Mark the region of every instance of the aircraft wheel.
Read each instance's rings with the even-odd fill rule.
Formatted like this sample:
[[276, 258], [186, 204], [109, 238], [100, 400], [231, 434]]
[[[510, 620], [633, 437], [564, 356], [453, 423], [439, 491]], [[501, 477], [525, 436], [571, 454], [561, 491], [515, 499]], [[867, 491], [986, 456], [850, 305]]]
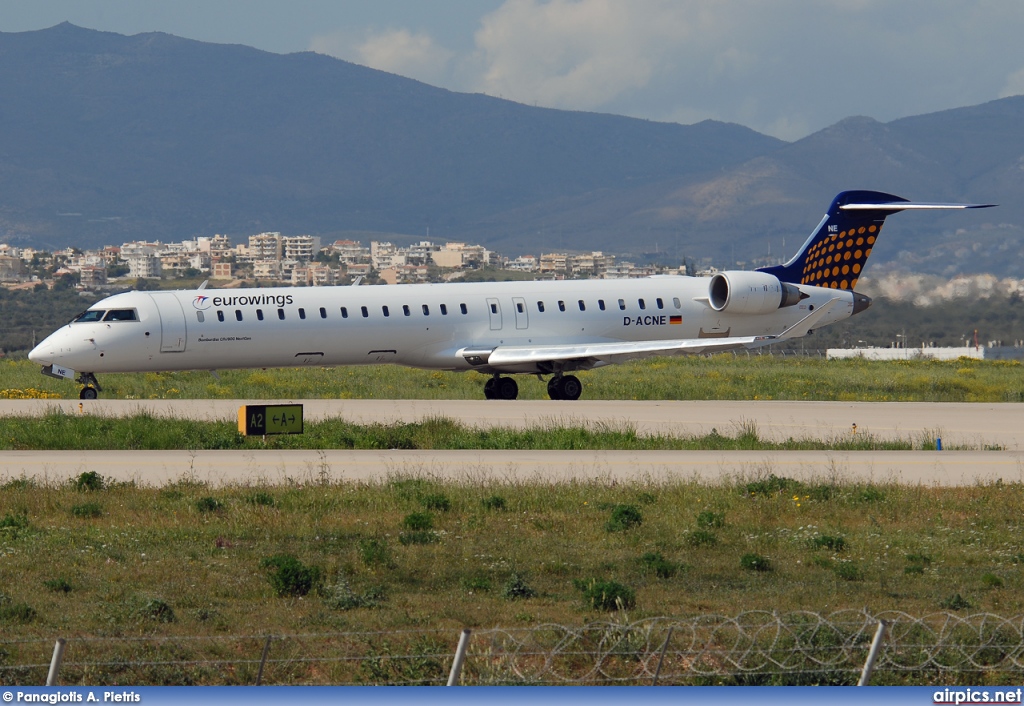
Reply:
[[497, 379], [492, 377], [485, 382], [484, 389], [484, 394], [486, 399], [496, 399], [497, 395]]
[[557, 377], [552, 377], [547, 384], [547, 389], [550, 399], [555, 400], [562, 400], [563, 396], [560, 387], [561, 378]]
[[582, 393], [582, 383], [575, 376], [570, 375], [561, 377], [560, 391], [562, 395], [562, 399], [569, 400], [578, 400]]
[[97, 399], [98, 395], [97, 389], [91, 386], [85, 386], [80, 392], [80, 399], [85, 400], [92, 400]]
[[496, 390], [498, 398], [506, 400], [515, 400], [518, 395], [518, 385], [514, 379], [507, 377], [502, 377], [497, 380]]

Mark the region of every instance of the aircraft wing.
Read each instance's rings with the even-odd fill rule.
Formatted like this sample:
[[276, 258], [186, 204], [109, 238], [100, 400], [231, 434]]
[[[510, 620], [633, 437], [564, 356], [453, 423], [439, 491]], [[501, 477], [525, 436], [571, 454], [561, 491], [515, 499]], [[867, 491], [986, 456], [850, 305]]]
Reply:
[[522, 346], [500, 346], [490, 351], [463, 349], [460, 353], [472, 362], [498, 368], [541, 363], [577, 361], [591, 365], [617, 363], [645, 357], [679, 354], [697, 354], [742, 349], [751, 349], [805, 335], [821, 321], [841, 300], [837, 298], [831, 300], [779, 334], [741, 337], [678, 339], [648, 341]]

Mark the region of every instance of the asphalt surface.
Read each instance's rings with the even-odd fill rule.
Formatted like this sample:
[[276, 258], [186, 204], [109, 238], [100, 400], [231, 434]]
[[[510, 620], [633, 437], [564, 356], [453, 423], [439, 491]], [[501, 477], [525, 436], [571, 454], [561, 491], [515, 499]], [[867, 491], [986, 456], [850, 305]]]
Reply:
[[[710, 482], [775, 474], [795, 478], [893, 482], [945, 486], [997, 482], [1024, 482], [1024, 404], [1007, 404], [720, 401], [698, 402], [550, 401], [303, 400], [306, 421], [339, 416], [359, 423], [409, 421], [441, 416], [479, 427], [581, 424], [591, 426], [632, 427], [642, 434], [695, 435], [717, 431], [730, 435], [753, 423], [762, 437], [781, 441], [787, 437], [829, 439], [854, 433], [916, 440], [942, 438], [944, 447], [967, 446], [969, 450], [891, 452], [749, 451], [334, 451], [5, 451], [0, 454], [0, 477], [32, 477], [54, 484], [92, 469], [109, 478], [157, 486], [189, 478], [215, 485], [329, 481], [380, 481], [389, 477], [414, 475], [466, 482], [564, 482], [575, 479], [614, 482], [696, 479]], [[119, 416], [147, 412], [153, 415], [215, 420], [235, 420], [242, 400], [105, 400], [79, 401], [0, 400], [0, 415], [40, 415], [58, 409], [68, 414]], [[251, 403], [299, 402], [284, 400]]]

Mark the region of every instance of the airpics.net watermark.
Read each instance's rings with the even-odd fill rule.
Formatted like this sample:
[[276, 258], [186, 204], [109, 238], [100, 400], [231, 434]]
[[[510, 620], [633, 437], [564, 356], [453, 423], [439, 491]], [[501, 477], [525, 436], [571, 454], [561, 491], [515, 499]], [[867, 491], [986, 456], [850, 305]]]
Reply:
[[978, 689], [953, 689], [947, 688], [933, 693], [933, 704], [948, 704], [969, 706], [975, 704], [1021, 704], [1023, 688], [1000, 690]]

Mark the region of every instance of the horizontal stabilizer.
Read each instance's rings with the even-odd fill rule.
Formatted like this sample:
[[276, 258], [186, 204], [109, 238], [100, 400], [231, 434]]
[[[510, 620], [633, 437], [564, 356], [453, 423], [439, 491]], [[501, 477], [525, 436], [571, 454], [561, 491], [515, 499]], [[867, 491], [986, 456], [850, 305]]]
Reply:
[[854, 203], [842, 205], [838, 208], [843, 211], [862, 210], [885, 211], [895, 212], [905, 210], [955, 210], [988, 208], [995, 207], [997, 204], [971, 204], [947, 203], [901, 202], [893, 202], [889, 203]]

